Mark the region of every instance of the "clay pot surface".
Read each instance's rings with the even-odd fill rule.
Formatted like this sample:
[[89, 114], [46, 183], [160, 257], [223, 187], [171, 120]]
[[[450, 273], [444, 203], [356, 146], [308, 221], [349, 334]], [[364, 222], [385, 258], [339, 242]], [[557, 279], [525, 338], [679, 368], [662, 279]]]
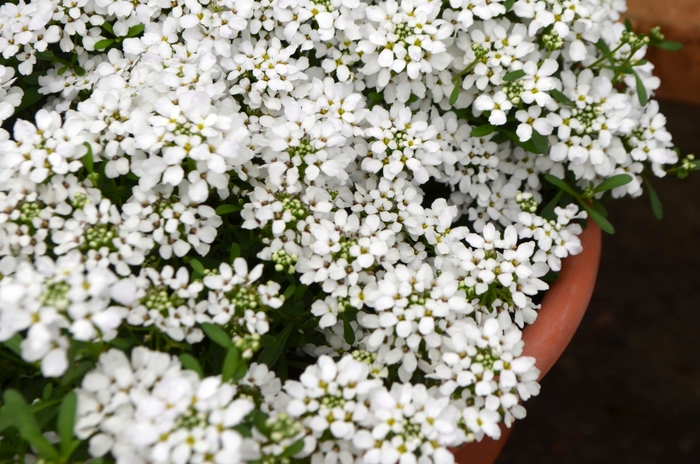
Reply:
[[[583, 249], [582, 253], [564, 259], [559, 278], [551, 286], [544, 298], [535, 323], [526, 327], [523, 333], [524, 346], [523, 355], [535, 357], [541, 380], [559, 358], [569, 343], [577, 329], [589, 304], [594, 289], [600, 261], [602, 242], [602, 234], [600, 229], [594, 222], [589, 220], [587, 227], [580, 236]], [[498, 441], [487, 437], [478, 443], [472, 443], [454, 451], [456, 462], [460, 464], [493, 464], [509, 436], [512, 429], [501, 425], [502, 434]]]

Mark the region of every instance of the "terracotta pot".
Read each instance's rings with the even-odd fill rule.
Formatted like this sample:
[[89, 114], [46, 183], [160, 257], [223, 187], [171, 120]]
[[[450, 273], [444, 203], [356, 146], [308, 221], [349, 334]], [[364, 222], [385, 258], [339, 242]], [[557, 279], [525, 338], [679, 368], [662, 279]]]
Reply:
[[[545, 295], [536, 322], [525, 329], [523, 333], [524, 347], [523, 355], [536, 357], [536, 365], [540, 372], [540, 381], [559, 358], [572, 338], [582, 319], [593, 293], [600, 260], [602, 238], [600, 229], [596, 224], [589, 220], [587, 227], [580, 237], [584, 251], [578, 255], [566, 258], [563, 264], [559, 279], [554, 283]], [[493, 464], [509, 436], [512, 429], [502, 426], [502, 435], [498, 441], [485, 437], [482, 442], [466, 445], [454, 451], [457, 464]]]

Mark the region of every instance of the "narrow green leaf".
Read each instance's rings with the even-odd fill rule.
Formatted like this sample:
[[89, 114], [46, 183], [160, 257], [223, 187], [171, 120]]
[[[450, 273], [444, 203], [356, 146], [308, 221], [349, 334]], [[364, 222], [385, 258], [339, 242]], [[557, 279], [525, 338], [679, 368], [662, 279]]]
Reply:
[[597, 48], [603, 52], [603, 55], [608, 55], [611, 51], [605, 41], [601, 38], [599, 41], [594, 44]]
[[632, 175], [624, 174], [620, 174], [611, 177], [605, 180], [595, 187], [593, 191], [594, 193], [598, 193], [613, 189], [627, 184], [633, 181]]
[[633, 27], [630, 19], [629, 18], [625, 18], [624, 23], [625, 27], [628, 32], [633, 32]]
[[243, 208], [239, 207], [241, 206], [229, 204], [219, 205], [215, 210], [216, 214], [221, 216], [224, 215], [238, 211], [239, 211]]
[[368, 98], [373, 101], [379, 102], [383, 100], [383, 95], [376, 92], [371, 92], [368, 94]]
[[276, 338], [272, 336], [266, 333], [266, 334], [262, 335], [260, 339], [260, 346], [264, 348], [273, 344]]
[[656, 218], [660, 220], [663, 216], [663, 209], [661, 201], [657, 193], [650, 183], [647, 178], [644, 178], [644, 182], [646, 186], [649, 193], [650, 201], [653, 213]]
[[639, 101], [642, 106], [646, 106], [648, 102], [648, 98], [646, 89], [641, 79], [637, 73], [633, 71], [635, 77], [636, 85], [636, 89], [638, 96]]
[[507, 82], [509, 81], [513, 81], [517, 80], [526, 75], [525, 71], [521, 69], [510, 72], [503, 76], [502, 80]]
[[591, 199], [593, 209], [603, 216], [603, 217], [608, 218], [608, 214], [607, 210], [601, 201], [600, 201], [596, 199]]
[[586, 211], [591, 219], [605, 232], [612, 235], [616, 232], [613, 226], [606, 218], [582, 201], [580, 199], [579, 202]]
[[411, 94], [407, 102], [405, 103], [409, 104], [413, 103], [419, 100], [419, 98], [417, 95], [413, 94]]
[[194, 356], [184, 353], [179, 356], [179, 359], [183, 367], [186, 369], [194, 371], [198, 374], [200, 378], [204, 378], [204, 374], [201, 366], [198, 360]]
[[231, 338], [220, 326], [209, 323], [202, 323], [202, 329], [209, 338], [217, 344], [222, 347], [227, 349], [233, 346], [233, 343]]
[[241, 253], [240, 247], [238, 243], [234, 243], [231, 245], [230, 254], [230, 262], [232, 263], [235, 259], [239, 257]]
[[280, 459], [285, 458], [289, 458], [298, 453], [304, 448], [304, 440], [298, 440], [283, 451], [278, 457]]
[[569, 98], [560, 91], [556, 89], [550, 90], [550, 94], [558, 103], [573, 107], [574, 106], [574, 102], [569, 99]]
[[81, 77], [86, 75], [86, 70], [80, 66], [78, 65], [77, 65], [73, 67], [73, 68], [76, 74]]
[[295, 326], [293, 323], [289, 323], [275, 339], [275, 342], [271, 345], [265, 348], [260, 354], [258, 359], [258, 363], [263, 363], [268, 365], [268, 367], [272, 368], [279, 357], [283, 352], [288, 338]]
[[233, 346], [228, 349], [222, 368], [222, 381], [227, 382], [232, 379], [233, 375], [239, 367], [243, 360], [242, 359], [240, 350], [237, 347]]
[[296, 290], [296, 285], [292, 284], [286, 289], [283, 295], [284, 295], [285, 301], [289, 300], [294, 294]]
[[308, 287], [308, 286], [302, 284], [302, 285], [297, 286], [294, 297], [295, 297], [295, 301], [300, 301], [304, 296]]
[[554, 219], [554, 209], [557, 207], [560, 200], [564, 193], [564, 191], [560, 189], [554, 197], [546, 205], [542, 210], [539, 215], [546, 219]]
[[107, 31], [109, 33], [113, 35], [115, 35], [111, 24], [108, 22], [104, 22], [102, 25], [103, 29]]
[[571, 195], [576, 198], [579, 198], [580, 196], [576, 191], [563, 180], [547, 173], [544, 177], [545, 180], [559, 188], [565, 192]]
[[460, 78], [455, 84], [455, 86], [452, 91], [449, 100], [450, 105], [454, 105], [457, 102], [462, 83]]
[[5, 403], [6, 413], [11, 419], [12, 423], [19, 433], [22, 438], [37, 449], [40, 455], [48, 459], [57, 461], [59, 457], [58, 453], [54, 447], [42, 436], [40, 428], [36, 420], [23, 396], [16, 390], [9, 389], [4, 392], [3, 399]]
[[104, 40], [97, 41], [94, 45], [94, 49], [97, 50], [102, 50], [107, 48], [115, 42], [114, 39], [102, 39]]
[[135, 340], [132, 338], [126, 339], [119, 337], [109, 340], [109, 344], [123, 351], [127, 351], [135, 344]]
[[345, 340], [348, 344], [353, 345], [355, 342], [355, 333], [347, 317], [344, 312], [343, 316], [344, 336]]
[[131, 38], [135, 37], [143, 32], [145, 28], [145, 25], [141, 24], [136, 24], [138, 25], [133, 26], [129, 29], [127, 34], [127, 38]]
[[68, 66], [62, 66], [57, 72], [58, 75], [62, 76], [68, 70]]
[[470, 134], [473, 137], [483, 137], [488, 135], [492, 133], [496, 130], [496, 126], [489, 124], [484, 124], [473, 129]]
[[87, 149], [87, 153], [82, 157], [83, 164], [88, 172], [90, 174], [94, 172], [94, 161], [93, 152], [91, 146], [89, 142], [84, 142], [83, 144]]
[[646, 59], [642, 59], [633, 63], [632, 66], [641, 66], [645, 65], [648, 61]]
[[549, 141], [548, 137], [541, 134], [533, 129], [532, 135], [531, 139], [534, 145], [537, 150], [537, 154], [549, 154]]
[[504, 5], [506, 12], [510, 11], [513, 6], [515, 2], [515, 0], [506, 0], [504, 3]]
[[651, 41], [651, 45], [665, 50], [672, 51], [678, 51], [682, 49], [683, 45], [681, 42], [664, 40], [662, 41]]
[[73, 441], [77, 406], [77, 397], [74, 391], [71, 391], [64, 397], [59, 410], [57, 422], [57, 431], [60, 439], [61, 456], [66, 459], [70, 457], [70, 448]]
[[265, 435], [267, 435], [269, 431], [269, 428], [267, 424], [267, 420], [269, 416], [265, 413], [259, 410], [254, 410], [252, 414], [253, 414], [253, 423], [256, 429]]
[[205, 269], [203, 265], [199, 260], [195, 259], [191, 259], [189, 263], [194, 272], [201, 276], [205, 276]]
[[83, 361], [83, 362], [71, 364], [69, 368], [66, 372], [61, 379], [61, 385], [66, 386], [70, 384], [75, 380], [82, 377], [90, 370], [94, 367], [94, 363], [91, 361]]
[[44, 387], [42, 391], [42, 397], [41, 395], [42, 401], [46, 402], [50, 401], [52, 393], [53, 393], [53, 384], [49, 381]]

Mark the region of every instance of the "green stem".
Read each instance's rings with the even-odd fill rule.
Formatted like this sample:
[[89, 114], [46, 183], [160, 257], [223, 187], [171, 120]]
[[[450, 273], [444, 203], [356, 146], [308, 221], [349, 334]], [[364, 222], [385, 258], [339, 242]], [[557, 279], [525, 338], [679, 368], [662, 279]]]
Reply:
[[599, 64], [603, 61], [613, 56], [615, 52], [617, 52], [624, 45], [626, 44], [622, 43], [619, 46], [612, 50], [608, 53], [592, 64], [587, 67], [592, 68]]

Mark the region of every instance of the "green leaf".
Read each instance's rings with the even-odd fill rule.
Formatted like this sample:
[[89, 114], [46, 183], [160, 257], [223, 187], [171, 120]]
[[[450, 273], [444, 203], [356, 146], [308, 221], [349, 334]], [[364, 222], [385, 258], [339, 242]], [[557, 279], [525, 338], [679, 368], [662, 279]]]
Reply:
[[602, 202], [596, 199], [591, 199], [593, 209], [599, 213], [604, 217], [606, 218], [608, 217], [608, 213], [606, 208], [605, 207]]
[[300, 301], [304, 296], [308, 287], [308, 286], [302, 284], [298, 286], [297, 287], [294, 297], [295, 297], [295, 301]]
[[681, 42], [664, 40], [662, 41], [651, 41], [651, 45], [665, 50], [674, 51], [678, 51], [682, 49], [683, 45]]
[[83, 164], [88, 172], [89, 173], [94, 173], [94, 163], [93, 152], [91, 146], [89, 142], [84, 142], [83, 144], [87, 149], [87, 153], [83, 156], [82, 161], [83, 159]]
[[455, 86], [452, 91], [449, 100], [450, 105], [453, 105], [457, 102], [462, 83], [460, 78], [455, 84]]
[[34, 53], [37, 59], [44, 61], [52, 61], [52, 62], [57, 60], [57, 58], [52, 51], [48, 50], [44, 50], [46, 51], [39, 51]]
[[201, 366], [198, 360], [193, 356], [186, 353], [182, 353], [179, 357], [181, 363], [184, 368], [190, 370], [194, 371], [198, 374], [200, 378], [204, 378], [204, 374]]
[[230, 254], [230, 262], [232, 263], [236, 258], [240, 256], [241, 252], [240, 247], [238, 243], [234, 243], [231, 245]]
[[570, 186], [563, 180], [554, 176], [549, 174], [545, 174], [544, 179], [562, 190], [576, 198], [580, 198], [580, 195]]
[[586, 211], [591, 219], [604, 231], [609, 234], [614, 234], [615, 230], [612, 224], [601, 214], [589, 206], [583, 201], [579, 200], [579, 202]]
[[513, 71], [506, 74], [502, 79], [504, 81], [513, 81], [517, 80], [526, 75], [525, 71], [521, 69], [519, 70]]
[[629, 32], [633, 32], [633, 27], [630, 19], [629, 18], [625, 18], [624, 22], [626, 30]]
[[64, 397], [59, 410], [57, 422], [57, 431], [60, 438], [60, 443], [61, 453], [63, 458], [69, 458], [71, 453], [70, 450], [73, 440], [77, 406], [77, 397], [74, 391], [71, 391]]
[[3, 399], [5, 403], [6, 413], [11, 419], [12, 424], [18, 431], [21, 437], [27, 442], [36, 448], [41, 456], [51, 460], [57, 461], [59, 457], [58, 453], [54, 447], [42, 436], [41, 430], [24, 397], [16, 390], [9, 389], [4, 392]]
[[368, 98], [373, 101], [379, 102], [383, 100], [383, 95], [376, 92], [371, 92], [368, 94]]
[[291, 457], [296, 454], [300, 452], [304, 447], [304, 440], [298, 440], [287, 448], [278, 456], [278, 459]]
[[549, 139], [545, 136], [533, 129], [532, 133], [532, 137], [531, 139], [533, 143], [537, 150], [535, 153], [542, 154], [549, 154]]
[[419, 98], [417, 95], [413, 94], [411, 94], [407, 102], [405, 103], [409, 104], [413, 103], [419, 100]]
[[20, 106], [15, 109], [15, 114], [19, 113], [33, 105], [41, 99], [43, 95], [39, 93], [39, 87], [30, 87], [25, 89]]
[[638, 96], [639, 101], [642, 106], [646, 106], [648, 102], [648, 98], [646, 89], [641, 79], [637, 73], [633, 71], [635, 77], [636, 85], [636, 89]]
[[294, 294], [296, 290], [296, 286], [293, 284], [286, 288], [286, 290], [283, 295], [285, 299], [285, 301], [289, 300]]
[[222, 368], [222, 381], [227, 382], [233, 378], [234, 374], [238, 369], [243, 361], [240, 350], [237, 347], [233, 346], [228, 349]]
[[233, 343], [231, 338], [220, 326], [209, 323], [202, 323], [202, 329], [209, 338], [217, 344], [222, 347], [227, 349], [233, 346]]
[[115, 35], [111, 24], [108, 22], [104, 22], [102, 25], [103, 29], [112, 35]]
[[90, 370], [94, 367], [94, 363], [91, 361], [83, 361], [85, 362], [75, 363], [71, 364], [69, 368], [66, 372], [61, 379], [61, 385], [66, 386], [70, 384], [75, 380], [82, 377]]
[[513, 6], [515, 2], [515, 0], [506, 0], [504, 3], [504, 5], [506, 12], [510, 11]]
[[293, 323], [289, 323], [275, 339], [275, 342], [271, 345], [265, 348], [260, 354], [258, 359], [258, 363], [263, 363], [268, 365], [271, 369], [277, 361], [277, 360], [284, 350], [288, 338], [295, 326]]
[[18, 356], [22, 356], [21, 346], [22, 338], [19, 334], [15, 334], [10, 338], [2, 344], [9, 349]]
[[259, 342], [261, 347], [266, 348], [264, 347], [270, 346], [274, 343], [275, 339], [276, 338], [272, 336], [266, 333], [266, 334], [262, 335]]
[[226, 204], [218, 206], [215, 210], [216, 214], [221, 216], [224, 215], [238, 211], [242, 209], [239, 205], [227, 204]]
[[195, 259], [190, 259], [189, 263], [194, 272], [201, 276], [205, 276], [205, 269], [203, 265], [199, 260]]
[[611, 50], [610, 49], [604, 40], [601, 38], [599, 41], [594, 44], [597, 48], [603, 52], [603, 55], [607, 55], [610, 54]]
[[5, 430], [13, 425], [12, 422], [10, 414], [9, 414], [6, 406], [2, 406], [1, 408], [0, 406], [0, 433], [1, 433]]
[[569, 99], [569, 98], [560, 91], [556, 89], [550, 90], [550, 94], [558, 103], [569, 106], [574, 106], [574, 102]]
[[267, 420], [269, 416], [265, 413], [259, 410], [254, 410], [252, 414], [253, 414], [253, 423], [256, 429], [262, 433], [267, 435], [269, 431], [269, 428], [267, 424]]
[[97, 41], [94, 45], [94, 49], [97, 50], [103, 50], [107, 48], [112, 45], [115, 41], [114, 39], [102, 39], [104, 40]]
[[632, 66], [640, 66], [645, 65], [648, 61], [646, 59], [642, 59], [633, 63]]
[[86, 75], [86, 70], [80, 66], [78, 65], [77, 65], [73, 67], [73, 69], [77, 75], [81, 77]]
[[496, 126], [489, 124], [484, 124], [473, 129], [470, 134], [473, 137], [483, 137], [488, 135], [492, 133], [496, 130]]
[[131, 38], [135, 37], [143, 32], [145, 28], [145, 25], [141, 24], [136, 24], [138, 25], [133, 26], [129, 29], [127, 34], [127, 38]]
[[663, 216], [663, 209], [661, 201], [658, 195], [647, 178], [644, 178], [644, 182], [646, 186], [649, 193], [650, 201], [653, 213], [656, 218], [660, 220]]
[[551, 199], [538, 215], [546, 219], [554, 219], [554, 209], [557, 207], [560, 200], [564, 193], [564, 190], [559, 190], [552, 200]]
[[58, 75], [62, 76], [68, 70], [68, 66], [62, 66], [57, 72]]
[[598, 193], [613, 189], [627, 184], [633, 181], [632, 175], [624, 174], [620, 174], [611, 177], [605, 180], [595, 187], [593, 191], [594, 193]]
[[349, 321], [346, 313], [343, 313], [343, 317], [344, 335], [345, 341], [352, 346], [355, 342], [355, 333]]

